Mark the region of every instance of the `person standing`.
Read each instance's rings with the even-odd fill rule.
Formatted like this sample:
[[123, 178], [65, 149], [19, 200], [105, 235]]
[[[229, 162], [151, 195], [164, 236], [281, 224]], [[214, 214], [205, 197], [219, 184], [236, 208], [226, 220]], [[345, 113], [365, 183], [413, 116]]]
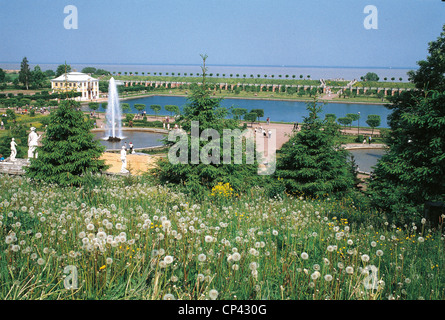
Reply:
[[268, 131], [268, 136], [270, 140], [272, 133], [271, 129], [270, 128]]
[[270, 122], [270, 118], [268, 117], [267, 117], [267, 124], [268, 126]]
[[128, 153], [132, 154], [133, 153], [133, 149], [134, 147], [131, 141], [129, 144], [130, 152]]
[[371, 144], [371, 141], [372, 139], [370, 135], [368, 138], [368, 143]]

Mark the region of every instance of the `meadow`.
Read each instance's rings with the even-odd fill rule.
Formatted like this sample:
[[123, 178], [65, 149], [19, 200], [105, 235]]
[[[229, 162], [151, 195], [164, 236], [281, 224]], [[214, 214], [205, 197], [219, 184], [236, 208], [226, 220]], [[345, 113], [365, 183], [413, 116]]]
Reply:
[[272, 198], [267, 197], [262, 187], [255, 187], [245, 194], [236, 194], [228, 184], [218, 184], [200, 202], [168, 185], [156, 185], [147, 177], [127, 177], [99, 176], [91, 177], [91, 183], [77, 188], [61, 188], [55, 185], [34, 182], [25, 177], [1, 175], [0, 180], [0, 299], [25, 299], [172, 299], [193, 300], [210, 299], [241, 300], [245, 299], [292, 300], [356, 300], [360, 299], [397, 300], [441, 300], [445, 299], [444, 254], [444, 235], [429, 228], [425, 221], [396, 225], [380, 213], [362, 209], [353, 200], [309, 199], [288, 195]]

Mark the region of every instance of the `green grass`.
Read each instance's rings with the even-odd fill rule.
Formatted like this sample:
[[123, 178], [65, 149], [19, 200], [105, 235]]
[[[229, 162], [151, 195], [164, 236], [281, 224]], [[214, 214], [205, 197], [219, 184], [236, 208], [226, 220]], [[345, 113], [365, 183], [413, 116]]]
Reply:
[[[236, 196], [225, 186], [206, 194], [205, 201], [198, 203], [171, 186], [160, 186], [143, 177], [94, 177], [91, 184], [78, 188], [62, 188], [52, 185], [34, 183], [23, 177], [0, 176], [0, 225], [0, 299], [161, 299], [170, 293], [176, 299], [207, 299], [212, 288], [218, 291], [218, 299], [287, 299], [299, 300], [416, 299], [441, 300], [445, 298], [443, 237], [419, 223], [417, 230], [412, 225], [400, 226], [392, 225], [379, 213], [360, 208], [354, 200], [310, 199], [290, 196], [268, 199], [261, 187], [253, 188], [250, 192]], [[78, 276], [78, 289], [66, 289], [64, 283], [72, 272], [63, 270], [68, 266], [74, 266]], [[361, 272], [371, 265], [379, 270], [367, 276]]]
[[398, 88], [405, 89], [411, 89], [416, 88], [414, 84], [410, 82], [396, 82], [376, 81], [369, 81], [363, 82], [359, 81], [354, 84], [353, 87], [357, 87], [361, 88], [363, 87], [367, 88], [371, 87], [378, 88], [376, 87], [385, 88], [391, 88], [400, 89]]

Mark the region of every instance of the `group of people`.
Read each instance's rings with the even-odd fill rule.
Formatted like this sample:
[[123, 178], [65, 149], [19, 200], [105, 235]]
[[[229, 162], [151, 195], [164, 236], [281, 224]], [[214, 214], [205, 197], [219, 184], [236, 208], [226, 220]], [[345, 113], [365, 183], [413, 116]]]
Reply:
[[[369, 144], [371, 144], [371, 141], [372, 139], [370, 135], [368, 138], [368, 143]], [[365, 138], [364, 137], [363, 144], [366, 144], [366, 141], [367, 139]]]
[[271, 138], [272, 132], [272, 131], [270, 128], [267, 132], [262, 126], [258, 127], [255, 127], [254, 130], [256, 134], [260, 133], [261, 134], [266, 138], [266, 137]]
[[[128, 148], [129, 146], [129, 152], [130, 154], [134, 153], [134, 146], [132, 142], [130, 142]], [[124, 148], [126, 152], [128, 150], [127, 146], [127, 142], [124, 142], [123, 148]]]

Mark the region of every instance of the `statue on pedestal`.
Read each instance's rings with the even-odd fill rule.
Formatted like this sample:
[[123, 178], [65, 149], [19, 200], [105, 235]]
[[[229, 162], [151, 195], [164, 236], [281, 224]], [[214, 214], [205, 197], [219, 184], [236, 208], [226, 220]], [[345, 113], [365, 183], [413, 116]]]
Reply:
[[29, 146], [28, 153], [28, 159], [31, 158], [37, 158], [38, 154], [35, 150], [38, 144], [38, 139], [41, 137], [36, 133], [36, 129], [35, 127], [31, 127], [31, 131], [29, 135], [28, 136], [28, 148]]
[[125, 146], [122, 146], [121, 153], [121, 160], [122, 162], [121, 173], [126, 173], [130, 172], [126, 169], [127, 163], [126, 158], [126, 154], [127, 154]]
[[14, 138], [13, 137], [10, 144], [11, 148], [10, 161], [16, 161], [16, 157], [17, 153], [16, 147], [17, 145]]

